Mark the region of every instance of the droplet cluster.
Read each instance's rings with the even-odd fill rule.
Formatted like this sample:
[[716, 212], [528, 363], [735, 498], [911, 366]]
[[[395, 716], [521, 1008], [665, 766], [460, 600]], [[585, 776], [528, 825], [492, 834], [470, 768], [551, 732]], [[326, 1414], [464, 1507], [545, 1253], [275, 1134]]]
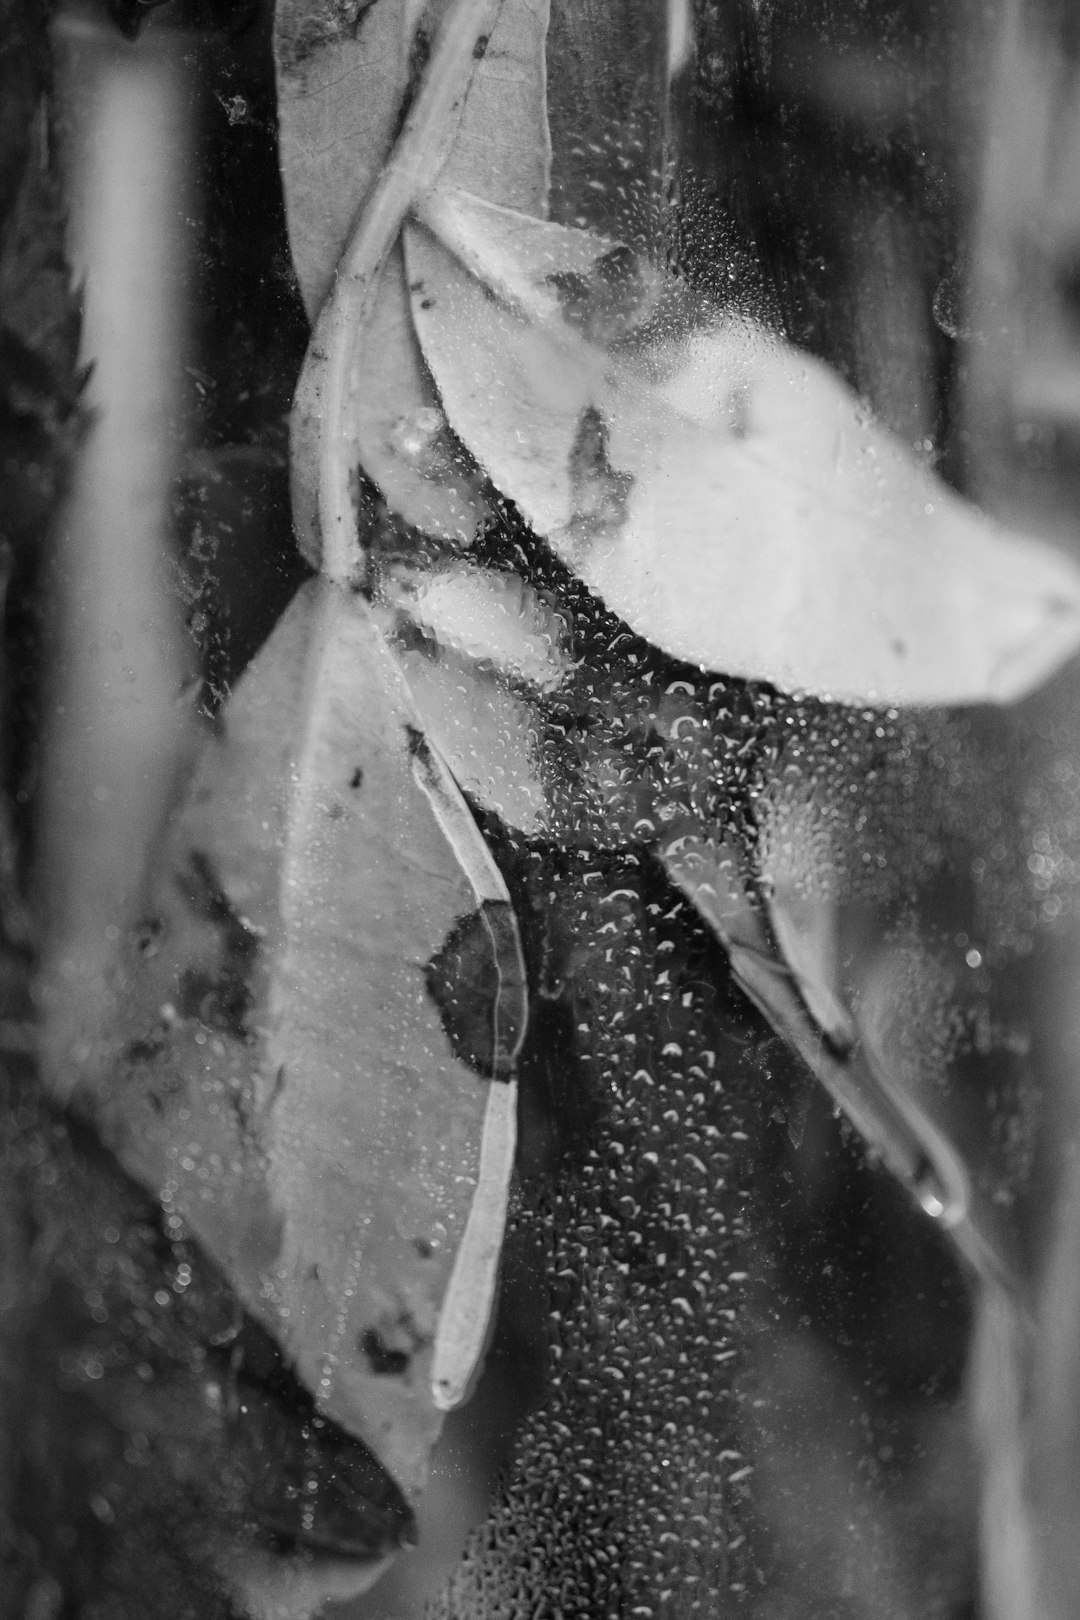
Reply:
[[740, 1355], [737, 1322], [745, 1277], [739, 1270], [747, 1164], [744, 1113], [762, 1077], [738, 1009], [725, 1001], [717, 955], [679, 901], [632, 856], [605, 862], [536, 862], [531, 882], [548, 888], [545, 927], [555, 943], [577, 1036], [578, 1080], [595, 1103], [592, 1127], [556, 1170], [526, 1184], [519, 1230], [543, 1228], [550, 1288], [550, 1378], [544, 1398], [519, 1437], [503, 1494], [432, 1614], [441, 1617], [627, 1617], [708, 1615], [749, 1580], [739, 1514], [752, 1470], [734, 1442], [733, 1375]]

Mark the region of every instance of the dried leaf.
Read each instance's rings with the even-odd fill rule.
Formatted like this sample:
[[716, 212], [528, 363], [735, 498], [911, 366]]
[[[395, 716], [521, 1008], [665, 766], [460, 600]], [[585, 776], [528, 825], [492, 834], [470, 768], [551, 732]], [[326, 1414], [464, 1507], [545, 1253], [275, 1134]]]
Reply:
[[433, 1379], [452, 1377], [463, 1390], [484, 1346], [513, 1148], [513, 1065], [526, 1018], [520, 947], [505, 888], [454, 785], [419, 728], [402, 680], [362, 599], [325, 580], [305, 585], [234, 693], [165, 841], [142, 927], [125, 945], [122, 1013], [100, 1045], [89, 1098], [107, 1142], [222, 1264], [249, 1309], [275, 1334], [323, 1411], [364, 1440], [409, 1496], [416, 1494], [441, 1423]]
[[1080, 642], [1080, 573], [1058, 552], [994, 524], [955, 495], [908, 450], [882, 430], [830, 369], [746, 320], [709, 315], [674, 283], [637, 270], [626, 248], [464, 196], [440, 192], [419, 210], [426, 225], [406, 227], [406, 257], [417, 330], [451, 425], [504, 493], [613, 612], [664, 651], [701, 666], [860, 703], [1010, 701], [1047, 679]]

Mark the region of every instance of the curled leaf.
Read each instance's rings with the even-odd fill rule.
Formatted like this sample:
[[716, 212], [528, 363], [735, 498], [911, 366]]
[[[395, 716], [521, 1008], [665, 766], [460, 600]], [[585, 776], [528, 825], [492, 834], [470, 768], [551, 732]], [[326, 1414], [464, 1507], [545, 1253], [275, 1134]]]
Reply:
[[852, 1017], [843, 1000], [840, 985], [836, 907], [826, 896], [809, 893], [795, 882], [774, 879], [766, 904], [768, 920], [780, 954], [789, 967], [808, 1011], [834, 1049], [841, 1052], [850, 1050], [858, 1039]]
[[[164, 842], [141, 926], [125, 941], [120, 1014], [102, 1039], [84, 1097], [127, 1169], [156, 1191], [223, 1267], [248, 1308], [275, 1336], [321, 1410], [365, 1441], [409, 1497], [419, 1489], [441, 1420], [433, 1386], [433, 1364], [444, 1312], [465, 1317], [472, 1337], [458, 1335], [457, 1375], [463, 1386], [479, 1357], [495, 1288], [491, 1264], [450, 1288], [457, 1250], [478, 1223], [489, 1254], [501, 1243], [498, 1200], [513, 1153], [513, 1061], [524, 1030], [525, 992], [516, 928], [502, 882], [458, 792], [420, 729], [403, 682], [362, 599], [323, 579], [303, 588], [234, 693]], [[499, 1187], [481, 1165], [482, 1148], [501, 1152]], [[501, 1093], [492, 1123], [491, 1088]]]
[[880, 428], [832, 370], [748, 321], [711, 314], [669, 278], [660, 286], [618, 245], [463, 196], [443, 193], [423, 205], [424, 226], [406, 227], [406, 254], [416, 329], [451, 425], [500, 488], [586, 584], [634, 630], [670, 654], [700, 666], [856, 702], [946, 703], [1013, 700], [1046, 679], [1080, 644], [1080, 574], [1062, 554], [996, 525], [954, 494], [914, 455]]
[[372, 608], [396, 656], [425, 729], [461, 789], [480, 807], [531, 838], [550, 830], [551, 811], [542, 756], [544, 728], [541, 694], [556, 689], [566, 673], [559, 639], [564, 626], [516, 575], [478, 567], [465, 559], [444, 559], [440, 565], [399, 564], [379, 570]]
[[[349, 405], [349, 421], [363, 469], [403, 521], [427, 534], [467, 544], [473, 540], [488, 512], [482, 472], [449, 428], [430, 375], [422, 360], [412, 321], [400, 246], [393, 247], [383, 271], [365, 328]], [[445, 182], [535, 214], [546, 211], [549, 157], [544, 110], [544, 48], [549, 0], [504, 0], [474, 71], [457, 135], [442, 172]]]
[[[449, 431], [418, 349], [409, 311], [400, 252], [392, 243], [404, 208], [449, 163], [452, 181], [533, 211], [546, 208], [548, 149], [544, 111], [544, 49], [548, 0], [435, 0], [419, 18], [413, 0], [375, 0], [345, 29], [339, 9], [294, 8], [285, 0], [277, 24], [278, 82], [283, 111], [282, 160], [293, 250], [311, 316], [319, 318], [294, 405], [294, 491], [300, 545], [314, 566], [329, 566], [355, 521], [349, 487], [359, 463], [406, 522], [432, 535], [469, 543], [487, 512], [476, 466]], [[430, 49], [401, 137], [391, 146], [410, 81]], [[328, 446], [337, 470], [319, 495], [315, 470]]]
[[[443, 8], [437, 0], [420, 15], [417, 0], [377, 0], [359, 7], [351, 24], [341, 7], [312, 5], [309, 0], [277, 0], [274, 37], [280, 133], [279, 150], [291, 250], [309, 319], [314, 323], [328, 297], [354, 221], [369, 198], [392, 145], [415, 68]], [[369, 477], [392, 494], [395, 508], [412, 524], [434, 534], [465, 539], [473, 533], [483, 509], [475, 468], [470, 479], [467, 455], [457, 449], [457, 465], [452, 467], [445, 422], [431, 380], [423, 365], [409, 312], [400, 247], [394, 246], [378, 276], [366, 322], [360, 375], [350, 391], [350, 431]], [[299, 397], [297, 432], [305, 400], [313, 410], [319, 402], [310, 378]], [[318, 444], [318, 418], [302, 434], [305, 447]], [[308, 548], [311, 560], [317, 561], [314, 541]]]
[[[952, 1146], [915, 1103], [890, 1082], [859, 1044], [855, 1026], [807, 950], [806, 939], [829, 934], [824, 925], [807, 932], [792, 919], [781, 922], [784, 936], [795, 946], [798, 960], [792, 962], [772, 936], [760, 906], [750, 897], [736, 852], [690, 831], [671, 838], [660, 852], [665, 870], [726, 947], [734, 978], [780, 1036], [795, 1050], [863, 1137], [898, 1179], [909, 1188], [924, 1210], [952, 1231], [963, 1229], [960, 1245], [968, 1249], [970, 1191], [966, 1170]], [[829, 1023], [819, 1022], [814, 1009], [823, 1007]], [[773, 914], [783, 916], [783, 902], [774, 902]]]
[[[401, 246], [395, 242], [381, 271], [364, 329], [345, 407], [345, 430], [360, 465], [404, 522], [428, 535], [465, 544], [472, 542], [488, 511], [483, 473], [450, 429], [417, 343], [411, 316]], [[298, 445], [317, 443], [318, 419]], [[310, 561], [319, 561], [311, 544], [305, 548]], [[302, 476], [298, 458], [293, 461]]]
[[[352, 581], [363, 575], [359, 516], [358, 441], [350, 406], [363, 366], [363, 343], [384, 282], [383, 272], [405, 214], [417, 196], [433, 185], [451, 150], [474, 74], [505, 0], [448, 0], [417, 88], [398, 135], [358, 213], [339, 260], [332, 287], [319, 312], [295, 394], [291, 423], [292, 506], [298, 545], [311, 564], [338, 581]], [[427, 393], [407, 393], [401, 408], [404, 414], [426, 407]], [[376, 424], [385, 418], [384, 401], [373, 407]], [[403, 375], [416, 381], [416, 369], [410, 359]], [[402, 368], [391, 363], [390, 376]]]
[[508, 679], [544, 691], [554, 691], [567, 676], [568, 663], [561, 644], [566, 632], [564, 623], [516, 573], [475, 566], [463, 559], [451, 559], [438, 566], [401, 568], [380, 578], [379, 599], [408, 617], [414, 628], [440, 647], [490, 666]]
[[357, 215], [373, 189], [394, 138], [409, 85], [410, 53], [420, 8], [416, 0], [355, 0], [352, 5], [314, 3], [310, 0], [277, 0], [274, 17], [274, 50], [278, 93], [279, 153], [291, 253], [308, 317], [313, 323], [329, 293], [337, 267]]

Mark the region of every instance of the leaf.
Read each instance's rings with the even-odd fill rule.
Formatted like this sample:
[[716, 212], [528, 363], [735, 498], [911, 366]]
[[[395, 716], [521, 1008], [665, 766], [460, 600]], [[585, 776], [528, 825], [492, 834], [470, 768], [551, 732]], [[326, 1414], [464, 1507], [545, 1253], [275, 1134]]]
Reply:
[[[451, 433], [420, 352], [412, 322], [400, 247], [395, 246], [384, 269], [359, 354], [358, 371], [347, 411], [362, 466], [396, 512], [411, 525], [428, 534], [468, 544], [488, 514], [481, 472]], [[493, 200], [536, 213], [546, 212], [549, 158], [544, 111], [544, 48], [549, 0], [504, 0], [470, 85], [458, 133], [442, 171], [445, 180]]]
[[[279, 149], [291, 250], [309, 319], [314, 323], [329, 294], [352, 227], [388, 156], [408, 89], [421, 7], [417, 0], [378, 0], [359, 7], [351, 27], [342, 7], [312, 5], [310, 0], [277, 0], [274, 37], [279, 119]], [[354, 389], [351, 405], [352, 429], [370, 478], [393, 491], [396, 507], [410, 522], [439, 535], [471, 535], [481, 509], [465, 471], [459, 492], [447, 477], [447, 457], [437, 457], [432, 420], [446, 428], [434, 389], [423, 367], [409, 312], [400, 247], [394, 246], [380, 275], [367, 321], [364, 386]], [[308, 425], [304, 444], [316, 437], [316, 425]], [[308, 545], [309, 560], [318, 561]]]
[[[406, 522], [432, 535], [469, 542], [488, 513], [477, 468], [450, 433], [420, 355], [410, 316], [400, 249], [390, 249], [382, 271], [370, 270], [370, 297], [343, 281], [313, 341], [297, 395], [294, 419], [294, 469], [299, 501], [298, 528], [307, 559], [318, 567], [322, 549], [313, 516], [315, 493], [309, 487], [326, 416], [327, 374], [341, 364], [343, 381], [338, 410], [344, 445]], [[278, 94], [283, 109], [282, 160], [293, 250], [312, 319], [325, 302], [352, 223], [371, 197], [407, 91], [409, 61], [423, 56], [432, 28], [441, 21], [435, 56], [462, 8], [429, 5], [414, 42], [417, 5], [378, 0], [357, 18], [356, 39], [342, 33], [337, 9], [321, 20], [308, 3], [298, 10], [284, 0], [277, 17]], [[440, 120], [425, 123], [426, 134], [402, 166], [410, 185], [429, 184], [445, 160], [455, 183], [535, 212], [546, 208], [549, 154], [544, 116], [543, 62], [548, 0], [502, 0], [462, 34], [471, 81], [465, 93], [444, 100]], [[348, 86], [348, 115], [338, 106]], [[429, 88], [439, 82], [434, 71], [424, 77]], [[361, 118], [351, 109], [357, 104], [370, 110]]]
[[[428, 535], [465, 544], [472, 542], [489, 513], [485, 477], [470, 455], [452, 433], [420, 353], [411, 317], [401, 245], [395, 242], [388, 255], [364, 329], [355, 371], [343, 409], [348, 443], [360, 466], [404, 522]], [[317, 566], [320, 555], [310, 543], [304, 549], [309, 561]], [[310, 429], [301, 444], [312, 442]]]
[[[400, 131], [356, 217], [339, 261], [333, 285], [320, 310], [298, 382], [291, 419], [292, 506], [298, 545], [311, 564], [339, 581], [351, 581], [363, 575], [359, 528], [358, 446], [350, 409], [362, 363], [363, 343], [383, 282], [383, 272], [405, 214], [416, 197], [433, 185], [451, 150], [477, 66], [505, 0], [447, 0], [433, 46]], [[390, 354], [389, 376], [417, 377], [412, 360], [397, 366], [400, 355]], [[406, 396], [401, 407], [407, 417], [427, 400]], [[402, 330], [392, 307], [386, 315], [392, 329]]]
[[564, 625], [516, 575], [482, 568], [465, 559], [447, 559], [435, 565], [411, 560], [377, 570], [372, 611], [397, 659], [425, 728], [459, 786], [475, 804], [532, 839], [550, 832], [550, 811], [543, 770], [544, 713], [538, 699], [560, 685], [569, 667], [560, 644]]
[[364, 1440], [409, 1496], [416, 1496], [441, 1422], [433, 1380], [437, 1372], [462, 1393], [484, 1347], [513, 1148], [513, 1065], [527, 1013], [520, 949], [506, 891], [456, 788], [418, 727], [406, 690], [362, 599], [323, 579], [304, 586], [231, 698], [163, 845], [141, 929], [125, 942], [122, 1011], [101, 1042], [86, 1098], [126, 1169], [161, 1194], [168, 1215], [182, 1220], [225, 1270], [247, 1307], [277, 1338], [322, 1411]]
[[768, 882], [767, 917], [780, 955], [788, 966], [809, 1013], [835, 1051], [850, 1051], [858, 1037], [852, 1018], [843, 1001], [840, 984], [836, 908], [826, 896], [806, 892], [796, 881], [773, 878]]
[[709, 314], [674, 282], [634, 270], [629, 252], [599, 238], [441, 191], [419, 209], [424, 224], [405, 228], [406, 256], [417, 332], [450, 422], [496, 484], [592, 590], [635, 631], [670, 654], [704, 667], [861, 704], [1011, 701], [1049, 677], [1080, 643], [1080, 574], [1053, 549], [994, 524], [948, 489], [912, 453], [882, 430], [829, 368], [746, 320]]
[[442, 648], [489, 665], [516, 683], [544, 692], [556, 690], [568, 674], [569, 664], [562, 645], [567, 626], [517, 574], [478, 566], [465, 559], [450, 558], [435, 566], [401, 567], [380, 577], [378, 595], [383, 602], [393, 601], [419, 631]]
[[[969, 1224], [968, 1174], [948, 1141], [911, 1099], [895, 1086], [858, 1043], [855, 1026], [802, 944], [807, 936], [793, 918], [781, 920], [784, 937], [796, 943], [799, 959], [793, 964], [771, 936], [761, 909], [750, 900], [735, 852], [724, 845], [691, 832], [675, 834], [659, 852], [667, 873], [725, 946], [736, 981], [778, 1034], [792, 1047], [888, 1168], [911, 1191], [924, 1210], [953, 1232]], [[808, 937], [829, 935], [827, 925], [816, 923]], [[814, 1015], [823, 1006], [829, 1022], [823, 1026]], [[774, 901], [773, 914], [783, 915], [782, 903]]]
[[311, 0], [277, 0], [274, 17], [274, 52], [278, 93], [279, 155], [291, 252], [308, 316], [313, 323], [328, 294], [355, 219], [372, 190], [393, 142], [409, 85], [411, 45], [424, 0], [354, 0], [352, 5], [313, 4]]
[[[273, 27], [278, 92], [280, 161], [291, 250], [308, 316], [314, 322], [328, 295], [354, 223], [370, 195], [394, 143], [411, 80], [448, 8], [445, 0], [354, 0], [352, 7], [301, 0], [278, 0]], [[550, 151], [544, 127], [544, 51], [548, 0], [504, 0], [480, 55], [461, 130], [449, 159], [451, 184], [531, 213], [545, 208]]]

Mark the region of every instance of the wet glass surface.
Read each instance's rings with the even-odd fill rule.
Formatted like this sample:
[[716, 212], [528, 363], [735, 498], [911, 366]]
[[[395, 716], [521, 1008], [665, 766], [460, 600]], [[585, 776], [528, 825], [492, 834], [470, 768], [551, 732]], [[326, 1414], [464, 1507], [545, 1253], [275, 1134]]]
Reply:
[[1076, 1608], [1077, 1038], [1080, 733], [1076, 696], [1080, 43], [1066, 4], [570, 3], [332, 4], [114, 3], [16, 19], [11, 128], [1, 127], [5, 664], [2, 859], [4, 1530], [0, 1609], [24, 1620], [421, 1620], [737, 1617], [753, 1620], [1058, 1620]]

